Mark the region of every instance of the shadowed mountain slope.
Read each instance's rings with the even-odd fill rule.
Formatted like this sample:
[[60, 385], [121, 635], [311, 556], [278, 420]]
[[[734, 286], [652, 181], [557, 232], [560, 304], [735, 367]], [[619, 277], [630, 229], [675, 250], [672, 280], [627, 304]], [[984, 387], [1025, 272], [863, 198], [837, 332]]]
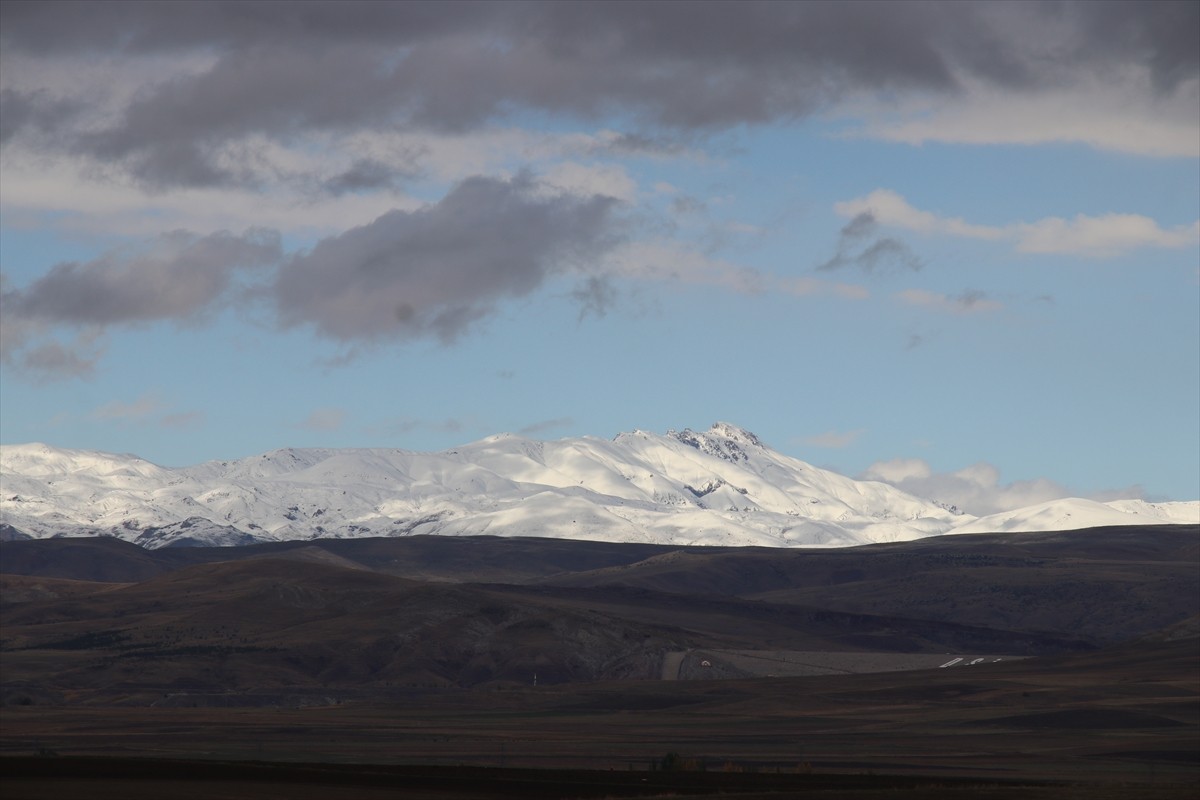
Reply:
[[664, 545], [527, 538], [415, 536], [402, 538], [324, 539], [271, 543], [234, 547], [197, 547], [151, 550], [111, 537], [87, 538], [60, 538], [4, 542], [0, 547], [0, 573], [133, 583], [189, 565], [257, 558], [272, 558], [333, 563], [416, 579], [452, 582], [527, 582], [551, 576], [596, 570], [617, 565], [636, 563], [661, 553], [678, 551], [717, 552], [725, 548], [680, 548]]

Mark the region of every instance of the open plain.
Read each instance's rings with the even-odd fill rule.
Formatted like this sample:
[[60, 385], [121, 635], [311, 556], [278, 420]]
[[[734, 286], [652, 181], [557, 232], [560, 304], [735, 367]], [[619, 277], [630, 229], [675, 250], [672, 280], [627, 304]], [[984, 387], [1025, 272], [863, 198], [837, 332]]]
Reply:
[[0, 750], [6, 796], [345, 797], [602, 797], [721, 793], [727, 796], [1189, 797], [1200, 781], [1200, 539], [1194, 526], [1160, 526], [1043, 534], [967, 535], [842, 550], [776, 551], [748, 548], [682, 548], [526, 539], [380, 539], [148, 551], [114, 540], [61, 539], [3, 544], [3, 700]]

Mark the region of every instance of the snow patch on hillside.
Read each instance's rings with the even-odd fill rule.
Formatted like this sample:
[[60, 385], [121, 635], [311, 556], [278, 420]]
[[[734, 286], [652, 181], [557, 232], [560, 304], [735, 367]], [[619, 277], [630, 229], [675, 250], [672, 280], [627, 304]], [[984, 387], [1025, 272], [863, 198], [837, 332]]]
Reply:
[[404, 536], [413, 534], [531, 536], [675, 544], [833, 547], [908, 540], [947, 533], [1064, 529], [1105, 525], [1198, 522], [1200, 503], [1095, 502], [1071, 498], [978, 519], [906, 493], [886, 483], [854, 480], [773, 451], [753, 434], [729, 423], [717, 423], [707, 431], [631, 432], [609, 440], [587, 437], [542, 442], [506, 433], [442, 452], [422, 453], [396, 449], [282, 449], [239, 460], [215, 461], [178, 469], [160, 467], [135, 456], [62, 449], [40, 444], [0, 446], [0, 512], [11, 536], [112, 535], [150, 548], [206, 544], [228, 545], [322, 537]]

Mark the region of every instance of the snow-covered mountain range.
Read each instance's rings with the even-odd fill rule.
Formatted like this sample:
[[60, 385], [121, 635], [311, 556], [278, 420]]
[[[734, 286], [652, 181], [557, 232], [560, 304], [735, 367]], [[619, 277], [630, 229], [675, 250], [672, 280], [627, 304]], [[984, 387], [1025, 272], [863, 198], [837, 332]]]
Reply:
[[773, 451], [747, 430], [719, 422], [706, 432], [624, 433], [611, 440], [587, 437], [544, 442], [504, 433], [443, 452], [424, 453], [393, 449], [283, 449], [236, 461], [216, 461], [185, 468], [164, 468], [134, 456], [26, 444], [0, 447], [0, 511], [4, 538], [111, 535], [151, 548], [205, 544], [231, 545], [322, 537], [398, 536], [416, 534], [530, 536], [702, 545], [841, 546], [904, 540], [955, 532], [1075, 529], [1100, 525], [1200, 522], [1200, 502], [1152, 504], [1131, 499], [1106, 504], [1072, 498], [979, 519], [880, 482], [856, 481]]

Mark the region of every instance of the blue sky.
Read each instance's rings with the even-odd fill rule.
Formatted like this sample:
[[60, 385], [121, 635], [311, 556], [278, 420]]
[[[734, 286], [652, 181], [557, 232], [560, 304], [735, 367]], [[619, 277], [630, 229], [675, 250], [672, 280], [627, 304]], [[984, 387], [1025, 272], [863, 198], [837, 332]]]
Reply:
[[49, 3], [3, 5], [0, 63], [1, 440], [134, 453], [167, 466], [234, 458], [284, 446], [381, 446], [436, 451], [505, 430], [543, 439], [736, 423], [783, 452], [849, 475], [884, 479], [981, 513], [1067, 495], [1195, 500], [1200, 493], [1200, 19], [1198, 3], [332, 4]]

